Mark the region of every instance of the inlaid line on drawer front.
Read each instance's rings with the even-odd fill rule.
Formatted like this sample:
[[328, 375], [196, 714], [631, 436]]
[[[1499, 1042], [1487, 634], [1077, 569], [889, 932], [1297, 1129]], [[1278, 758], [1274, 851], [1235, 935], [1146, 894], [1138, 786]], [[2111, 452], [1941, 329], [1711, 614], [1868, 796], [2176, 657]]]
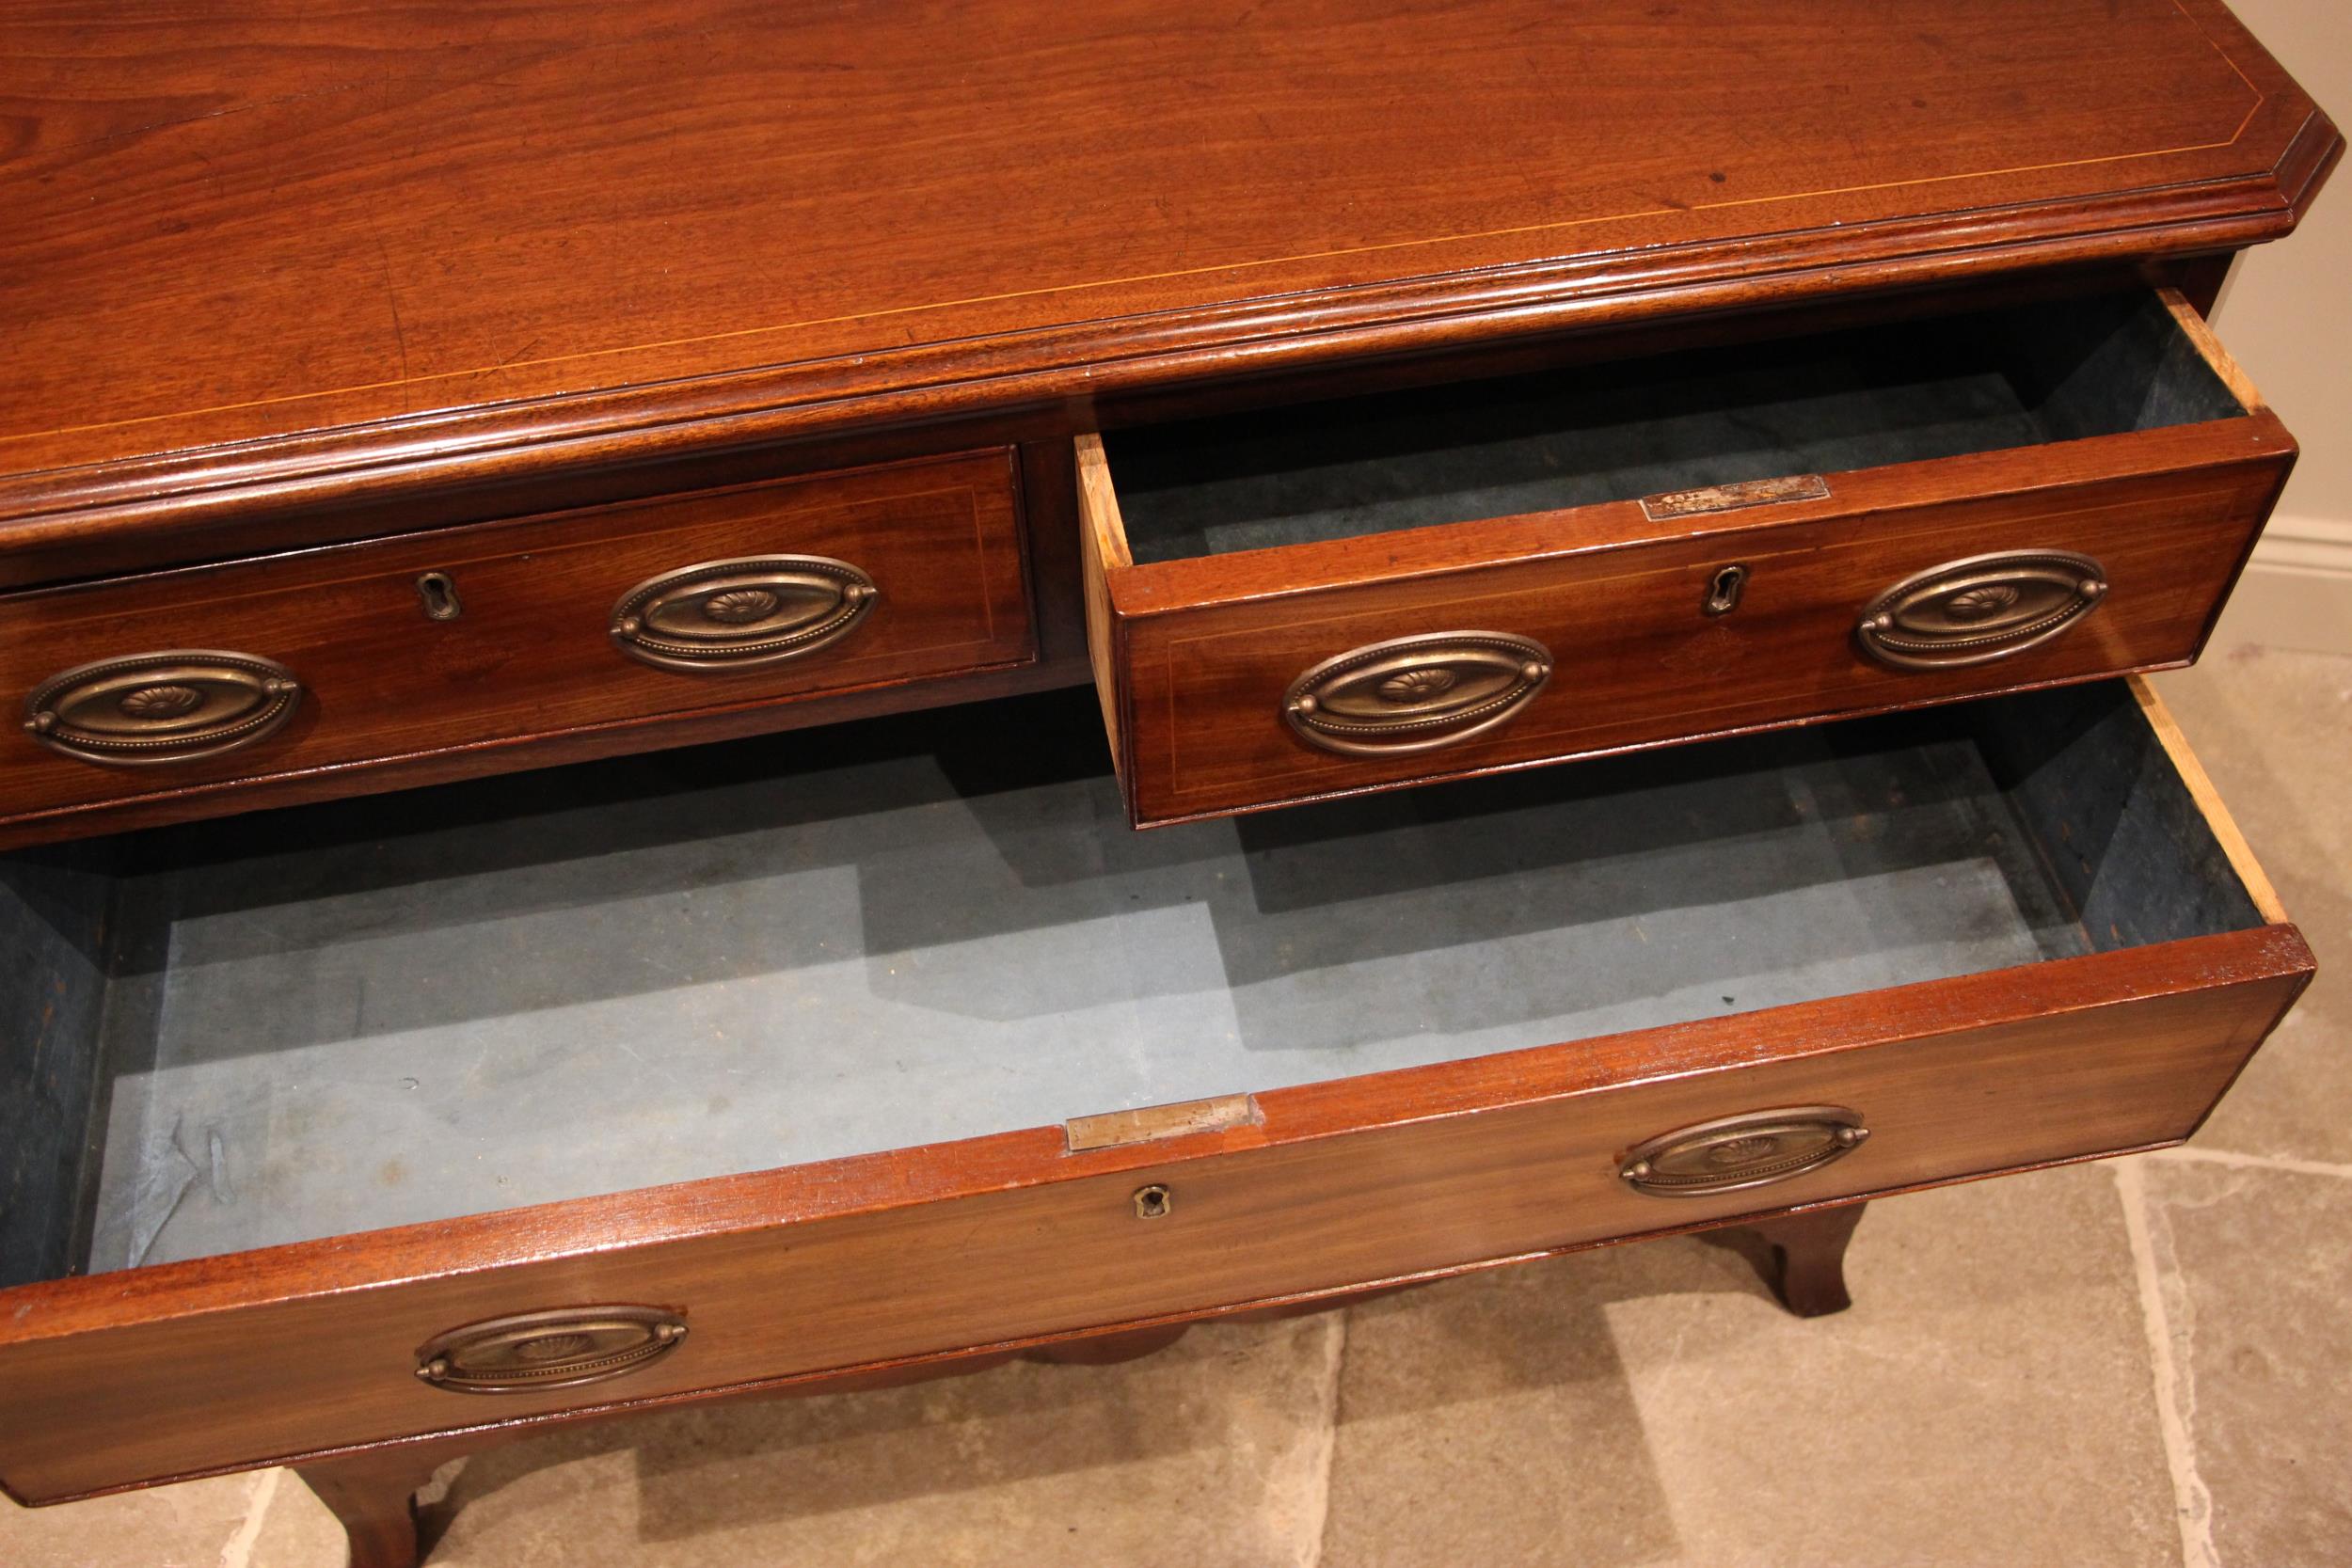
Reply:
[[[290, 667], [303, 679], [302, 707], [274, 735], [229, 753], [131, 771], [49, 756], [26, 740], [0, 748], [0, 812], [10, 817], [348, 764], [1017, 663], [1034, 657], [1011, 453], [994, 451], [449, 531], [0, 599], [0, 686], [25, 689], [80, 660], [171, 648], [235, 647]], [[614, 604], [633, 588], [705, 562], [745, 559], [840, 561], [841, 581], [875, 587], [841, 593], [825, 645], [704, 673], [654, 667], [614, 645]]]
[[[1077, 438], [1096, 665], [1134, 821], [1150, 826], [1724, 733], [2184, 663], [2199, 647], [2282, 482], [2296, 447], [2177, 293], [2122, 292], [1848, 329], [1110, 431]], [[1348, 672], [1373, 649], [1473, 644], [1506, 636], [1543, 649], [1515, 704], [1458, 659], [1390, 670], [1376, 689], [1347, 688], [1344, 722], [1299, 707], [1318, 673]], [[1753, 506], [1660, 516], [1659, 496], [1727, 493]], [[1465, 690], [1459, 735], [1435, 728], [1442, 689]], [[1371, 729], [1411, 743], [1362, 744]]]
[[[209, 1256], [371, 1227], [859, 1153], [1426, 1062], [1739, 1006], [1751, 1008], [2074, 952], [2083, 942], [2020, 840], [1987, 853], [2009, 816], [1974, 744], [1775, 737], [1676, 766], [1630, 764], [1146, 838], [1128, 831], [1078, 699], [1037, 706], [1046, 723], [977, 711], [926, 726], [932, 748], [859, 757], [855, 736], [774, 748], [786, 770], [649, 763], [644, 795], [599, 799], [570, 774], [522, 781], [485, 825], [385, 838], [380, 804], [342, 813], [356, 836], [311, 846], [269, 820], [203, 831], [210, 854], [249, 846], [164, 910], [174, 961], [160, 976], [147, 1071], [117, 1084], [91, 1266]], [[172, 1133], [217, 1139], [229, 1199], [154, 1207], [185, 1173]], [[353, 1182], [350, 1147], [385, 1150]], [[125, 920], [164, 891], [141, 885]], [[1564, 965], [1566, 947], [1612, 961]]]
[[[2199, 576], [2166, 569], [2178, 544], [2151, 536], [2142, 501], [2042, 512], [1975, 525], [1945, 514], [1931, 527], [1857, 538], [1843, 525], [1783, 525], [1713, 535], [1697, 545], [1669, 543], [1515, 566], [1492, 566], [1383, 589], [1381, 608], [1302, 615], [1251, 605], [1184, 618], [1184, 625], [1244, 621], [1244, 629], [1167, 636], [1156, 665], [1168, 785], [1176, 800], [1209, 799], [1264, 781], [1276, 768], [1287, 792], [1340, 787], [1364, 774], [1361, 759], [1321, 756], [1279, 744], [1279, 687], [1272, 688], [1261, 756], [1192, 756], [1185, 747], [1205, 671], [1263, 668], [1269, 686], [1281, 668], [1265, 654], [1270, 633], [1307, 648], [1344, 645], [1375, 626], [1486, 624], [1548, 636], [1555, 661], [1550, 686], [1488, 750], [1545, 744], [1563, 751], [1607, 746], [1624, 717], [1591, 718], [1592, 711], [1626, 707], [1627, 643], [1634, 635], [1661, 645], [1658, 669], [1698, 676], [1679, 687], [1671, 710], [1683, 734], [1734, 728], [1761, 715], [1793, 719], [1905, 700], [1904, 678], [1867, 663], [1853, 647], [1853, 621], [1874, 578], [1857, 567], [1854, 603], [1790, 601], [1774, 565], [1801, 561], [1817, 578], [1842, 579], [1822, 562], [1853, 556], [1888, 563], [1956, 556], [2003, 541], [2094, 540], [2126, 582], [2098, 612], [2110, 621], [2071, 628], [2090, 649], [2051, 647], [2033, 655], [2035, 674], [2103, 670], [2150, 661], [2128, 643], [2101, 646], [2131, 626], [2201, 624], [2206, 589]], [[2170, 521], [2184, 531], [2236, 514], [2271, 482], [2260, 475], [2249, 483], [2180, 496]], [[1740, 610], [1718, 620], [1701, 615], [1697, 594], [1708, 562], [1735, 558], [1747, 566]], [[1503, 585], [1540, 574], [1544, 586], [1421, 598], [1480, 578]], [[2210, 544], [2217, 567], [2234, 561], [2243, 542], [2233, 536]], [[1321, 605], [1360, 595], [1333, 591], [1302, 593], [1292, 605]], [[1599, 610], [1587, 620], [1562, 609], [1565, 593]], [[1788, 615], [1810, 616], [1798, 638], [1782, 631]], [[1802, 685], [1799, 710], [1773, 681]], [[1633, 566], [1631, 561], [1660, 555], [1672, 564]], [[1143, 617], [1137, 637], [1158, 635]], [[1599, 675], [1580, 661], [1598, 659]], [[1606, 569], [1622, 558], [1631, 569]]]
[[[90, 1059], [114, 1085], [87, 1265], [99, 1270], [311, 1240], [334, 1233], [955, 1138], [1472, 1055], [1528, 1043], [1788, 1003], [2259, 922], [2228, 870], [2173, 844], [2210, 832], [2185, 788], [2127, 782], [2161, 766], [2145, 722], [2103, 688], [1996, 709], [2008, 746], [1930, 721], [1788, 735], [1136, 837], [1123, 828], [1078, 695], [1012, 708], [1024, 744], [1005, 745], [1007, 714], [977, 710], [840, 733], [823, 754], [794, 741], [675, 763], [572, 770], [472, 790], [438, 809], [430, 797], [206, 827], [149, 844], [167, 869], [120, 885], [116, 924], [165, 957], [115, 1009], [139, 1043], [119, 1064]], [[2078, 838], [2109, 862], [2165, 870], [2161, 910], [2124, 909], [2058, 876], [2075, 860], [2034, 847]], [[207, 1202], [169, 1203], [192, 1180], [187, 1145], [204, 1148]]]
[[[501, 1418], [592, 1408], [1469, 1266], [1540, 1250], [2178, 1138], [2196, 1123], [2310, 971], [2301, 939], [2266, 917], [2133, 693], [2107, 683], [1821, 734], [1793, 734], [1136, 836], [1120, 827], [1087, 692], [854, 728], [817, 755], [796, 745], [550, 775], [472, 789], [387, 836], [379, 803], [187, 832], [121, 900], [125, 921], [170, 891], [154, 1071], [113, 1081], [103, 1244], [140, 1243], [141, 1188], [185, 1181], [151, 1254], [186, 1260], [26, 1285], [0, 1296], [0, 1478], [31, 1497], [466, 1425], [425, 1348], [481, 1343]], [[1849, 1114], [1868, 1137], [1772, 1185], [1661, 1200], [1629, 1182], [1637, 1149], [1770, 1112], [1794, 1130]], [[1062, 1121], [1195, 1091], [1255, 1098], [1178, 1110], [1169, 1135], [1078, 1149]], [[130, 975], [112, 1027], [135, 1025], [146, 982]], [[175, 1168], [156, 1130], [208, 1150]]]
[[[1719, 1031], [1697, 1024], [1500, 1057], [1468, 1073], [1439, 1069], [1268, 1095], [1265, 1124], [1160, 1148], [1132, 1145], [1073, 1157], [1051, 1130], [897, 1156], [397, 1233], [369, 1266], [435, 1275], [333, 1301], [281, 1298], [144, 1329], [0, 1342], [1, 1405], [39, 1445], [0, 1441], [0, 1466], [20, 1495], [46, 1500], [126, 1480], [281, 1460], [340, 1444], [453, 1428], [453, 1402], [409, 1374], [411, 1348], [447, 1322], [547, 1299], [676, 1299], [694, 1326], [683, 1349], [620, 1386], [510, 1396], [500, 1418], [641, 1401], [1426, 1274], [1836, 1196], [1871, 1195], [2113, 1150], [2182, 1138], [2299, 988], [2309, 952], [2283, 928], [2198, 941], [2163, 977], [2116, 953], [2065, 962], [2027, 999], [2009, 975], [1973, 976], [1917, 988], [1917, 1010], [1890, 1031], [1885, 997], [1845, 998], [1759, 1016], [1743, 1039], [1747, 1066], [1723, 1072]], [[1665, 1202], [1628, 1190], [1617, 1164], [1643, 1138], [1738, 1108], [1835, 1096], [1865, 1101], [1874, 1137], [1850, 1158], [1762, 1193]], [[92, 1380], [142, 1376], [143, 1345], [169, 1339], [178, 1371], [130, 1420], [90, 1395]], [[314, 1346], [293, 1382], [257, 1388], [247, 1370], [253, 1340]], [[517, 1223], [579, 1246], [570, 1256], [530, 1261], [507, 1243]], [[1132, 1194], [1154, 1182], [1173, 1195], [1167, 1218], [1138, 1221]], [[795, 1222], [810, 1207], [837, 1217]]]

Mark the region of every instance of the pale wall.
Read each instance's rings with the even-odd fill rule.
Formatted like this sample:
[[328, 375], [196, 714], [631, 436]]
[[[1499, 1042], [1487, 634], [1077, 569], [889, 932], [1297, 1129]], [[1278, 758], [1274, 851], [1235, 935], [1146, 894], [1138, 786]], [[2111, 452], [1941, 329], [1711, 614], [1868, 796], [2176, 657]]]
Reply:
[[[2352, 167], [2340, 167], [2296, 234], [2243, 255], [2215, 313], [2217, 331], [2304, 448], [2296, 472], [2218, 634], [2222, 641], [2257, 641], [2352, 653]], [[2341, 126], [2352, 124], [2352, 0], [2232, 0], [2233, 8]]]

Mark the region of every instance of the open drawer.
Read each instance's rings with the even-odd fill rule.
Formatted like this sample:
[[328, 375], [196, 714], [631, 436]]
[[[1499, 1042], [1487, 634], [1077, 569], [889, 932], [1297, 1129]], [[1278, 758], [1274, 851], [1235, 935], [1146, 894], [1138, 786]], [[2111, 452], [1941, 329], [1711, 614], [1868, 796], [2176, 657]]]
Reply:
[[33, 1502], [389, 1440], [1211, 1312], [2177, 1140], [2189, 1135], [2306, 981], [2312, 962], [2146, 694], [2109, 682], [1139, 834], [1128, 832], [1083, 691], [838, 728], [821, 748], [768, 739], [20, 854], [0, 862], [0, 946], [12, 1138], [0, 1310], [0, 1480]]
[[1133, 821], [1149, 825], [1613, 751], [2183, 663], [2196, 657], [2296, 455], [2293, 441], [2179, 295], [2140, 291], [1080, 437], [1077, 451], [1094, 668]]

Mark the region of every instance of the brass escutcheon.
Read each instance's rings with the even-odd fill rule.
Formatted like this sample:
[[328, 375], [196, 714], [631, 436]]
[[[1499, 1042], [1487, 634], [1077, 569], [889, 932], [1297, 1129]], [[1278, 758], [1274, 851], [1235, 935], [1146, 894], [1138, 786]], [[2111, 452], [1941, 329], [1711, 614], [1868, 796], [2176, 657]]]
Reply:
[[1868, 1138], [1869, 1131], [1857, 1112], [1837, 1106], [1806, 1106], [1750, 1112], [1679, 1129], [1648, 1140], [1628, 1152], [1620, 1164], [1619, 1177], [1637, 1191], [1658, 1196], [1705, 1196], [1766, 1185], [1818, 1169], [1846, 1155]]
[[638, 1370], [675, 1350], [687, 1335], [687, 1324], [673, 1311], [644, 1307], [609, 1306], [550, 1309], [486, 1321], [446, 1332], [418, 1349], [416, 1376], [429, 1385], [453, 1392], [499, 1394], [564, 1387], [606, 1380]]
[[630, 657], [663, 669], [700, 673], [762, 667], [817, 653], [847, 637], [872, 611], [881, 592], [866, 573], [845, 562], [818, 556], [777, 556], [711, 561], [661, 574], [631, 588], [612, 606], [608, 631], [615, 646]]
[[300, 683], [289, 669], [272, 660], [240, 653], [201, 650], [173, 650], [99, 660], [62, 672], [40, 684], [25, 700], [24, 730], [37, 744], [79, 761], [112, 767], [159, 766], [215, 756], [254, 744], [278, 730], [294, 714], [302, 696]]
[[1172, 1190], [1165, 1184], [1153, 1183], [1136, 1189], [1131, 1197], [1136, 1216], [1141, 1219], [1154, 1219], [1167, 1216], [1172, 1209]]
[[1338, 655], [1312, 667], [1293, 682], [1281, 700], [1282, 718], [1301, 739], [1325, 751], [1361, 756], [1409, 754], [1458, 744], [1508, 721], [1542, 689], [1553, 673], [1550, 652], [1534, 640], [1508, 633], [1468, 631], [1396, 638]]
[[2051, 640], [2095, 610], [2108, 593], [2106, 574], [2097, 560], [2058, 550], [2029, 550], [1983, 555], [1951, 562], [1908, 578], [1874, 598], [1859, 616], [1855, 636], [1865, 653], [1883, 665], [1904, 671], [1931, 671], [1984, 664], [2019, 653]]
[[1743, 594], [1749, 568], [1743, 563], [1732, 563], [1722, 567], [1711, 577], [1702, 603], [1702, 614], [1712, 619], [1728, 614], [1738, 608]]
[[464, 610], [453, 580], [449, 574], [435, 569], [422, 574], [415, 579], [415, 587], [426, 618], [435, 622], [451, 622], [461, 617]]

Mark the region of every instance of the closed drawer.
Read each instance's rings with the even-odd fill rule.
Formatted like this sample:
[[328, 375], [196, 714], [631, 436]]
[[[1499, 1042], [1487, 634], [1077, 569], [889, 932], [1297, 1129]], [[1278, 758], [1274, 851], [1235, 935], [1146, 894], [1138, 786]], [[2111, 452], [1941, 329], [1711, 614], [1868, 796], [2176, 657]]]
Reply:
[[707, 709], [763, 704], [1027, 660], [1033, 654], [1011, 453], [1003, 450], [485, 525], [0, 598], [0, 687], [24, 727], [0, 750], [0, 836], [94, 806], [170, 795], [232, 811], [239, 783]]
[[2137, 293], [1088, 437], [1078, 447], [1094, 665], [1135, 822], [1148, 825], [1713, 735], [2181, 663], [2194, 657], [2294, 459], [2294, 444], [2180, 297]]
[[[11, 1198], [0, 1323], [0, 1479], [32, 1501], [373, 1441], [794, 1377], [1321, 1292], [2185, 1138], [2306, 981], [2312, 963], [2143, 693], [2109, 683], [1138, 835], [1121, 826], [1083, 691], [839, 729], [820, 753], [772, 740], [416, 794], [405, 828], [342, 806], [182, 832], [4, 864], [8, 1006], [44, 1023], [47, 1104], [8, 1101], [24, 1149]], [[110, 908], [139, 962], [93, 963], [76, 919]], [[95, 1120], [103, 1169], [77, 1175], [70, 1145]]]

